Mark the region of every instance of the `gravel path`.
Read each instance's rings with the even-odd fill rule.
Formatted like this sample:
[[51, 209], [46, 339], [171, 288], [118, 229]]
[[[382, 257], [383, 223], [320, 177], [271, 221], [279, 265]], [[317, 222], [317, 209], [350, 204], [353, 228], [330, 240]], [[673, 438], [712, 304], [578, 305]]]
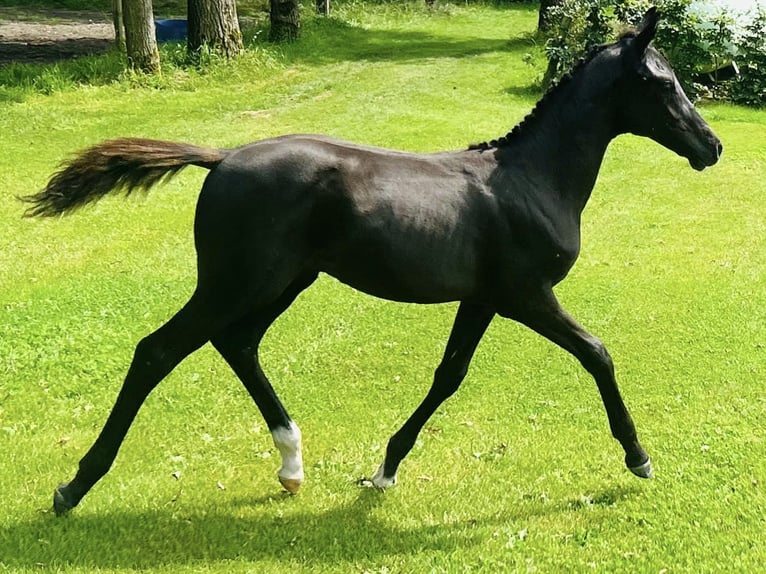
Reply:
[[0, 66], [15, 62], [25, 63], [34, 62], [51, 62], [83, 55], [103, 53], [112, 47], [114, 38], [113, 26], [107, 15], [99, 13], [67, 12], [55, 12], [13, 11], [5, 9], [0, 11]]

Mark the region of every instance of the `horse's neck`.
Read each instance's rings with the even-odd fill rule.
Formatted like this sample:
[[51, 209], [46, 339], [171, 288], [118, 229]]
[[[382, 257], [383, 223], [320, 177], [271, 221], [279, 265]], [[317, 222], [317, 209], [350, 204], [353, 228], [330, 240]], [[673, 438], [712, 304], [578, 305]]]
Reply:
[[572, 79], [570, 84], [545, 106], [535, 124], [523, 135], [515, 153], [522, 153], [529, 158], [526, 163], [539, 175], [540, 187], [568, 204], [579, 213], [584, 209], [593, 188], [607, 148], [616, 134], [608, 100], [600, 101], [595, 97], [588, 97], [579, 79]]

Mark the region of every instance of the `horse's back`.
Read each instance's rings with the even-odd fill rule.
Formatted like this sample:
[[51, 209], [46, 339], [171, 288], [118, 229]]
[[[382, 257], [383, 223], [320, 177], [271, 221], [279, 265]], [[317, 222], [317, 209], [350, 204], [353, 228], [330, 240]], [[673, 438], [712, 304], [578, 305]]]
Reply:
[[196, 226], [198, 249], [208, 236], [215, 236], [214, 242], [226, 241], [232, 248], [245, 249], [256, 267], [269, 254], [278, 253], [281, 258], [327, 273], [360, 290], [389, 299], [422, 302], [434, 302], [463, 299], [475, 294], [482, 269], [481, 246], [493, 199], [484, 186], [482, 177], [470, 170], [457, 154], [417, 154], [359, 145], [325, 137], [296, 135], [264, 140], [231, 151], [224, 162], [208, 176], [199, 201]]

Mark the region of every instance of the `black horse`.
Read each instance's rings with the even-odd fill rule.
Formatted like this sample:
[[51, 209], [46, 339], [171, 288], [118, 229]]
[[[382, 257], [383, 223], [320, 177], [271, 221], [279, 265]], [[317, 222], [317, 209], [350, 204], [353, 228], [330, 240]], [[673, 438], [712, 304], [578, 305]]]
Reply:
[[602, 342], [588, 333], [559, 306], [552, 288], [567, 275], [580, 250], [580, 220], [609, 142], [622, 132], [646, 136], [684, 157], [697, 171], [718, 162], [722, 144], [687, 99], [666, 60], [650, 44], [657, 27], [658, 13], [651, 8], [638, 30], [624, 34], [616, 43], [597, 47], [543, 97], [531, 114], [507, 136], [460, 151], [422, 155], [356, 145], [323, 137], [295, 135], [269, 139], [231, 150], [207, 149], [185, 144], [139, 139], [117, 139], [92, 147], [65, 164], [44, 190], [28, 198], [30, 216], [53, 216], [95, 200], [114, 189], [146, 189], [190, 164], [210, 169], [199, 197], [194, 228], [199, 280], [191, 299], [170, 321], [138, 343], [133, 360], [111, 414], [93, 446], [81, 460], [75, 479], [56, 488], [53, 505], [58, 515], [72, 509], [111, 466], [130, 425], [150, 391], [185, 357], [210, 340], [242, 381], [265, 418], [283, 460], [278, 475], [286, 490], [296, 492], [303, 480], [300, 434], [258, 364], [258, 346], [268, 327], [322, 271], [363, 292], [396, 301], [422, 303], [461, 301], [451, 334], [428, 395], [389, 442], [384, 461], [370, 481], [379, 488], [395, 484], [397, 470], [429, 416], [460, 386], [480, 339], [495, 314], [521, 322], [574, 355], [594, 377], [603, 400], [612, 433], [624, 448], [626, 466], [639, 477], [651, 477], [652, 467], [616, 385], [612, 361]]

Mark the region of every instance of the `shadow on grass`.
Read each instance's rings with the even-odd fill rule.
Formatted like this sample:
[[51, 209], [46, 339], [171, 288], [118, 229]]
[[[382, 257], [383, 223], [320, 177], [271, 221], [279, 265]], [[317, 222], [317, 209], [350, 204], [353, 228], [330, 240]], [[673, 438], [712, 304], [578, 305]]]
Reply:
[[466, 58], [490, 53], [517, 51], [535, 46], [531, 36], [503, 39], [475, 37], [455, 37], [418, 31], [367, 29], [336, 19], [331, 18], [312, 21], [301, 42], [283, 47], [287, 60], [318, 65], [346, 61], [365, 61], [370, 62], [393, 61], [410, 61], [437, 58]]
[[[137, 513], [116, 513], [94, 516], [77, 515], [77, 509], [69, 516], [57, 518], [48, 512], [38, 519], [0, 529], [3, 565], [12, 568], [24, 568], [68, 566], [111, 569], [128, 568], [151, 569], [156, 567], [231, 560], [297, 560], [306, 565], [342, 564], [355, 561], [381, 559], [389, 556], [438, 550], [447, 552], [479, 543], [478, 534], [469, 524], [447, 527], [440, 525], [405, 528], [388, 524], [370, 513], [385, 500], [385, 493], [361, 488], [358, 497], [351, 503], [323, 513], [293, 512], [278, 500], [231, 502], [229, 509], [220, 507], [210, 510], [169, 508]], [[241, 516], [245, 506], [253, 508], [253, 516]]]
[[[156, 511], [111, 513], [103, 515], [78, 515], [76, 509], [67, 517], [57, 518], [51, 512], [29, 522], [8, 526], [0, 530], [3, 564], [11, 569], [68, 566], [105, 569], [134, 568], [142, 569], [237, 560], [253, 561], [296, 560], [307, 566], [358, 564], [367, 560], [380, 561], [390, 556], [435, 552], [448, 553], [486, 542], [486, 529], [475, 527], [505, 524], [515, 518], [500, 511], [464, 523], [432, 524], [408, 528], [389, 524], [373, 511], [384, 503], [386, 495], [376, 490], [360, 488], [357, 498], [346, 505], [324, 512], [292, 512], [290, 498], [236, 499], [210, 510], [167, 506]], [[608, 506], [633, 497], [641, 489], [614, 487], [587, 497], [525, 509], [524, 516], [549, 516], [580, 511], [589, 505]]]
[[637, 486], [632, 486], [628, 487], [622, 486], [615, 486], [590, 496], [582, 495], [576, 498], [573, 498], [562, 504], [559, 508], [563, 510], [575, 511], [592, 507], [609, 507], [631, 498], [643, 491]]
[[544, 92], [541, 86], [536, 82], [530, 84], [519, 86], [509, 86], [503, 91], [507, 94], [513, 96], [527, 98], [541, 98]]

